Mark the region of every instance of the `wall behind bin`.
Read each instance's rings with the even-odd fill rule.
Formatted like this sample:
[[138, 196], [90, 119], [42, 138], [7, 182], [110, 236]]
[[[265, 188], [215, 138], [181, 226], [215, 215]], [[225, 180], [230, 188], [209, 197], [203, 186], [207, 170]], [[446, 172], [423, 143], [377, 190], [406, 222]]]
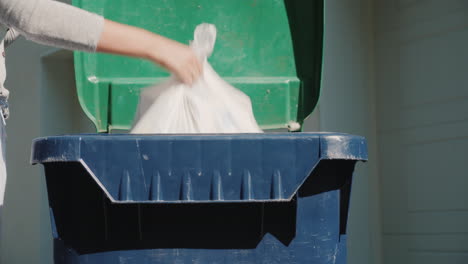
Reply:
[[381, 264], [381, 241], [380, 198], [377, 162], [375, 94], [374, 73], [374, 33], [373, 0], [326, 0], [325, 5], [324, 59], [322, 78], [322, 92], [318, 108], [305, 124], [305, 131], [325, 131], [342, 132], [364, 136], [368, 139], [369, 153], [369, 163], [357, 163], [351, 196], [350, 213], [348, 227], [348, 264]]
[[31, 166], [29, 162], [32, 140], [40, 136], [64, 133], [89, 132], [93, 131], [91, 122], [85, 119], [84, 114], [78, 104], [74, 82], [73, 60], [71, 52], [57, 50], [30, 42], [21, 37], [7, 52], [7, 69], [8, 73], [6, 85], [11, 93], [10, 101], [11, 115], [7, 125], [7, 165], [8, 175], [4, 214], [3, 235], [0, 239], [0, 264], [28, 263], [47, 264], [52, 264], [52, 252], [51, 233], [46, 190], [41, 166]]
[[[12, 87], [21, 87], [12, 91], [11, 108], [12, 116], [8, 123], [8, 130], [9, 134], [7, 156], [8, 178], [6, 199], [4, 233], [1, 246], [1, 263], [52, 263], [52, 240], [46, 190], [42, 165], [33, 166], [29, 165], [30, 148], [32, 139], [41, 136], [74, 133], [91, 133], [95, 131], [93, 124], [87, 119], [79, 104], [76, 92], [73, 64], [73, 53], [69, 51], [42, 48], [23, 41], [17, 44], [17, 49], [21, 52], [28, 48], [31, 61], [16, 55], [14, 61], [10, 65], [11, 74], [9, 78]], [[27, 79], [28, 84], [22, 87], [24, 72], [36, 78]], [[23, 63], [30, 63], [30, 67], [24, 67]], [[23, 74], [18, 74], [18, 69], [23, 69]]]
[[379, 123], [378, 136], [382, 191], [382, 222], [383, 254], [386, 264], [437, 264], [441, 263], [468, 264], [468, 179], [466, 170], [468, 142], [468, 18], [468, 0], [435, 0], [399, 1], [377, 0], [375, 9], [376, 13], [377, 111]]
[[31, 140], [39, 135], [39, 86], [40, 82], [39, 69], [39, 57], [47, 48], [29, 43], [23, 39], [19, 39], [6, 53], [8, 74], [6, 84], [10, 92], [10, 118], [7, 122], [7, 171], [8, 175], [5, 198], [5, 207], [3, 211], [2, 236], [0, 240], [0, 263], [4, 264], [23, 263], [36, 263], [40, 257], [41, 228], [40, 211], [41, 190], [40, 167], [33, 167], [29, 164]]

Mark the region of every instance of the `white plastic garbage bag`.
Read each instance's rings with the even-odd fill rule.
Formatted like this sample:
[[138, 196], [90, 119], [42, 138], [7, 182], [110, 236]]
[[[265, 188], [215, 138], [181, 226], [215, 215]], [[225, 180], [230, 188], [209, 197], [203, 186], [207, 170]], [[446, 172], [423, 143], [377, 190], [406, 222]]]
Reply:
[[207, 61], [212, 52], [216, 37], [216, 29], [214, 25], [208, 24], [200, 24], [195, 30], [194, 41], [190, 44], [203, 63], [203, 75], [190, 87], [173, 77], [169, 78], [166, 82], [146, 89], [142, 91], [136, 117], [136, 121], [131, 133], [138, 133], [142, 134], [155, 133], [258, 133], [263, 132], [257, 124], [253, 114], [250, 98], [239, 90], [233, 87], [223, 80], [213, 69]]

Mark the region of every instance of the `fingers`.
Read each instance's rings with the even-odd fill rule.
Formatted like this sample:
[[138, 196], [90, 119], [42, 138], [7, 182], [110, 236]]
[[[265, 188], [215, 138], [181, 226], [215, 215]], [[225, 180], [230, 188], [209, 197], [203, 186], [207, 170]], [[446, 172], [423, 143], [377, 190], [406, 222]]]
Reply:
[[193, 81], [195, 81], [201, 76], [202, 72], [202, 66], [198, 59], [198, 58], [195, 57], [192, 63], [192, 71]]
[[182, 82], [188, 85], [192, 85], [193, 81], [192, 79], [192, 75], [191, 73], [187, 71], [184, 71], [178, 74], [178, 75]]
[[198, 59], [196, 57], [192, 57], [186, 64], [187, 65], [183, 65], [181, 70], [178, 74], [179, 77], [182, 81], [183, 82], [188, 85], [191, 85], [200, 78], [200, 77], [202, 73], [202, 66]]
[[156, 54], [150, 58], [156, 63], [167, 69], [180, 79], [184, 83], [188, 85], [192, 85], [199, 78], [203, 71], [203, 67], [198, 58], [194, 52], [190, 47], [168, 39], [164, 39], [162, 47], [163, 47], [162, 51], [153, 53]]

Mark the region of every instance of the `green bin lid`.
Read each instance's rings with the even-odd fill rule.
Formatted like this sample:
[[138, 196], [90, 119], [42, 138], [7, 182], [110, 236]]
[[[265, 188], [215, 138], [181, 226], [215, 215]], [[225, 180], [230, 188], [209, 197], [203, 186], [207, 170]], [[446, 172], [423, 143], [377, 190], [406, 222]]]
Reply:
[[[214, 50], [209, 62], [221, 77], [250, 96], [257, 121], [263, 129], [287, 128], [292, 124], [297, 123], [301, 124], [316, 106], [319, 97], [322, 59], [323, 35], [323, 0], [132, 0], [73, 0], [74, 5], [101, 15], [115, 21], [140, 27], [187, 44], [193, 37], [193, 31], [197, 25], [204, 22], [214, 24], [217, 28], [217, 38]], [[95, 124], [98, 132], [109, 132], [116, 129], [129, 129], [132, 124], [138, 102], [140, 89], [157, 83], [168, 77], [169, 73], [147, 61], [119, 56], [104, 54], [75, 52], [74, 59], [77, 91], [81, 106], [87, 115]]]

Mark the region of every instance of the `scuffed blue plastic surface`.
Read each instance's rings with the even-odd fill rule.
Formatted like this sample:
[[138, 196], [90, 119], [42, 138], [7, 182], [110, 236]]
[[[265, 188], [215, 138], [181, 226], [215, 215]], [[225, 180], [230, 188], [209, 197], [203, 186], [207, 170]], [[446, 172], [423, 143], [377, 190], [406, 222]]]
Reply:
[[174, 136], [92, 135], [65, 136], [41, 138], [34, 141], [32, 163], [66, 162], [80, 162], [112, 201], [126, 203], [139, 202], [165, 203], [172, 202], [182, 203], [193, 202], [220, 202], [283, 201], [290, 200], [319, 161], [324, 159], [367, 160], [366, 143], [365, 138], [341, 134], [325, 134], [300, 133], [296, 134], [257, 134], [202, 136]]
[[156, 263], [195, 263], [342, 264], [346, 263], [346, 226], [352, 177], [355, 162], [367, 160], [366, 140], [362, 137], [331, 133], [290, 133], [282, 134], [196, 135], [74, 135], [42, 138], [35, 140], [33, 145], [32, 162], [44, 164], [51, 212], [55, 249], [55, 264], [87, 263], [151, 264]]

